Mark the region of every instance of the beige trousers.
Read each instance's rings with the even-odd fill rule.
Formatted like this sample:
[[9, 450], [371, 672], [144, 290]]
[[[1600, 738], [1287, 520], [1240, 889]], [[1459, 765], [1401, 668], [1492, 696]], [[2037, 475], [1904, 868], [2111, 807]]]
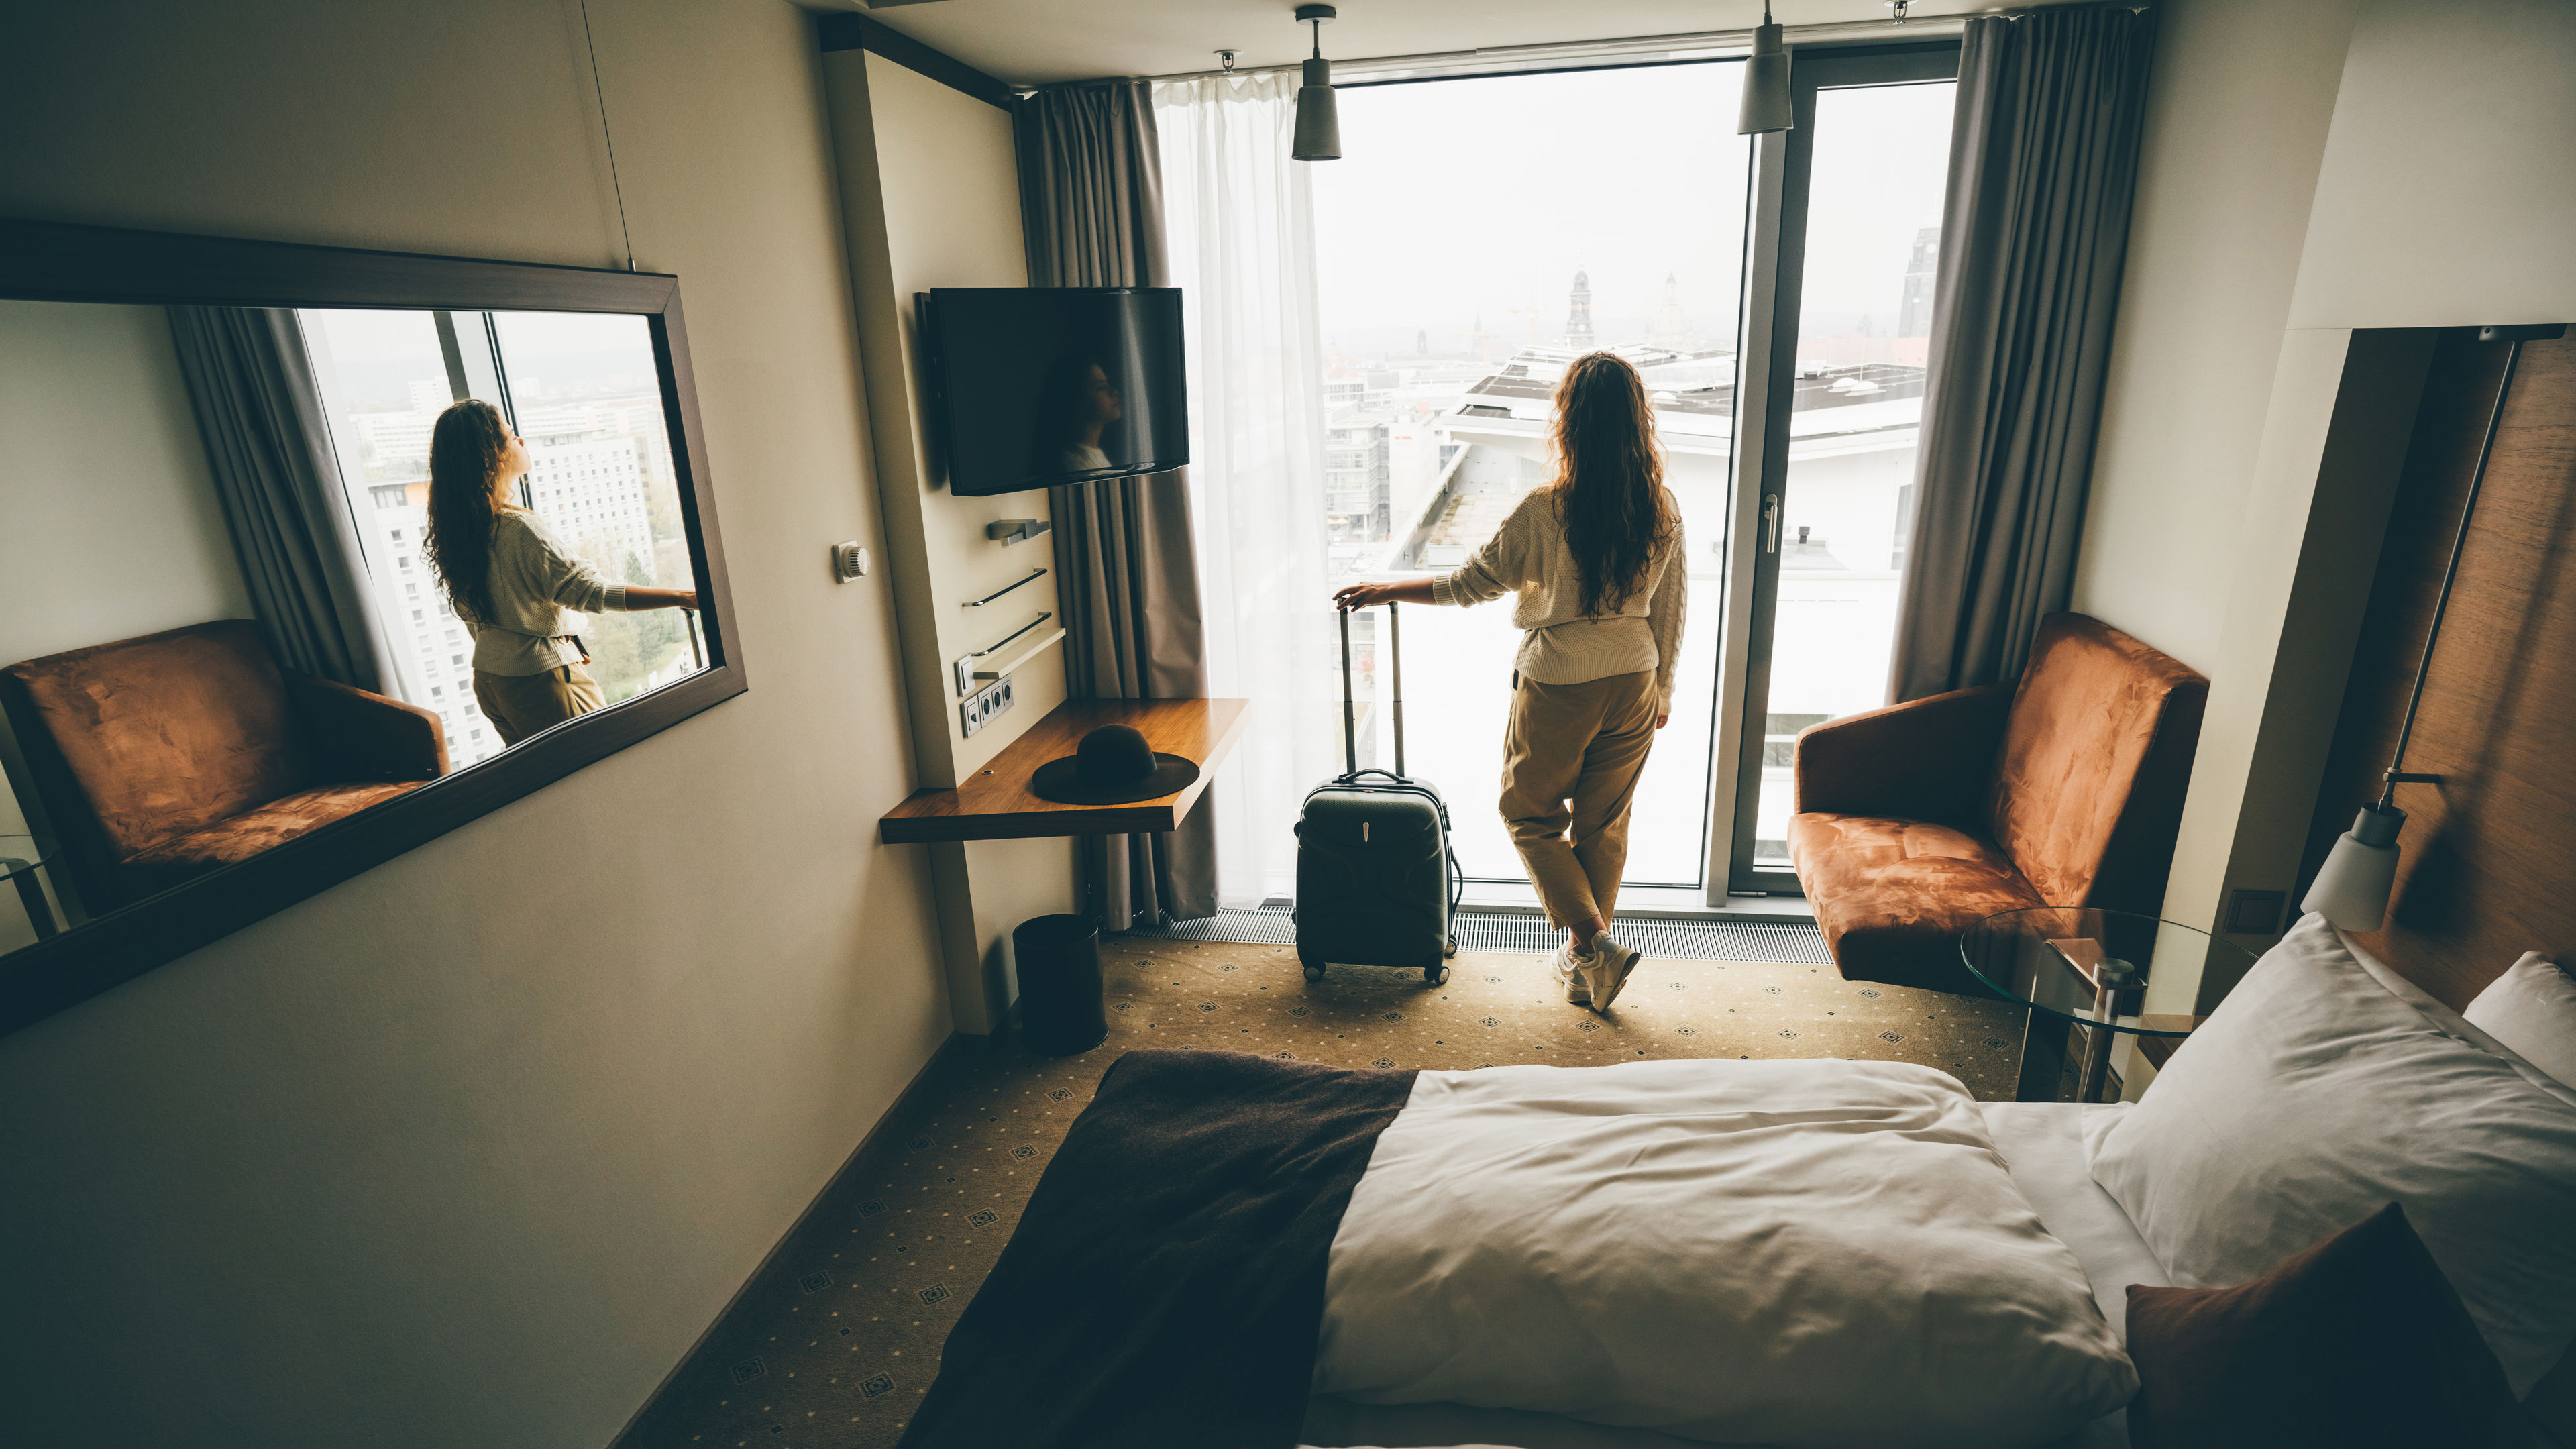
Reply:
[[1642, 671], [1571, 685], [1552, 685], [1518, 679], [1507, 724], [1500, 810], [1551, 921], [1560, 927], [1612, 912], [1627, 853], [1627, 833], [1636, 784], [1653, 742], [1659, 702], [1654, 671]]
[[596, 681], [578, 664], [528, 676], [495, 675], [478, 670], [474, 673], [474, 694], [484, 714], [494, 723], [506, 745], [513, 745], [549, 727], [603, 707], [605, 696]]

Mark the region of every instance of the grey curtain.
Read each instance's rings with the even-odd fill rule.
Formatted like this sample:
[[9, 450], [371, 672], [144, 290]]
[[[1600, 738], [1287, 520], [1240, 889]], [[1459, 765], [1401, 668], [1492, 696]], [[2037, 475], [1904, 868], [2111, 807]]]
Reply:
[[1970, 18], [1963, 41], [1917, 476], [1917, 510], [1902, 587], [1888, 698], [1893, 702], [2018, 678], [2042, 616], [2066, 607], [2075, 566], [2125, 250], [2156, 18], [2124, 7], [2046, 7], [2019, 16]]
[[392, 652], [368, 599], [359, 544], [299, 323], [291, 310], [176, 306], [167, 309], [177, 355], [253, 607], [282, 667], [383, 693], [393, 681]]
[[[1207, 693], [1201, 611], [1186, 472], [1175, 472], [1050, 490], [1069, 692], [1076, 698], [1185, 698]], [[1024, 231], [1031, 286], [1072, 288], [1167, 285], [1157, 134], [1147, 85], [1123, 80], [1042, 90], [1022, 100], [1014, 116]], [[1205, 797], [1173, 833], [1108, 837], [1104, 929], [1213, 915], [1216, 907], [1213, 800]]]

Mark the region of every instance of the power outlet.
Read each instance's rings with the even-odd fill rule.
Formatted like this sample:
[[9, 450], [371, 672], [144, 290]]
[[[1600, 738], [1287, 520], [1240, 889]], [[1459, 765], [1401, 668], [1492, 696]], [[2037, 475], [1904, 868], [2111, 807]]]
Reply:
[[963, 735], [971, 736], [1011, 707], [1014, 701], [1011, 676], [1004, 675], [963, 701], [960, 706]]

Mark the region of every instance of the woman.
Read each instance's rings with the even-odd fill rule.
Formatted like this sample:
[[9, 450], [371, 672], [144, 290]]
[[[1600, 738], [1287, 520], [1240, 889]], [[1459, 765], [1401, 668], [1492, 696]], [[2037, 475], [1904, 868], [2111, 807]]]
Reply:
[[1391, 602], [1472, 605], [1516, 593], [1514, 623], [1527, 632], [1517, 655], [1499, 807], [1552, 923], [1571, 932], [1549, 963], [1569, 1002], [1606, 1009], [1623, 988], [1640, 955], [1609, 934], [1635, 788], [1656, 730], [1667, 724], [1686, 605], [1685, 547], [1678, 506], [1662, 484], [1662, 459], [1644, 383], [1627, 361], [1596, 351], [1572, 362], [1555, 393], [1555, 481], [1525, 497], [1476, 556], [1447, 576], [1401, 583], [1351, 585], [1334, 595], [1342, 609]]
[[516, 505], [514, 485], [530, 464], [526, 446], [489, 402], [469, 399], [452, 404], [436, 419], [431, 442], [428, 524], [423, 549], [453, 610], [474, 631], [474, 696], [507, 745], [603, 705], [605, 697], [584, 667], [590, 660], [578, 637], [565, 631], [565, 614], [697, 607], [695, 591], [624, 585], [605, 581], [589, 565], [569, 555], [535, 514]]
[[1107, 470], [1114, 465], [1102, 446], [1105, 431], [1123, 417], [1123, 398], [1098, 358], [1075, 351], [1057, 357], [1040, 384], [1031, 476], [1045, 478], [1064, 474]]

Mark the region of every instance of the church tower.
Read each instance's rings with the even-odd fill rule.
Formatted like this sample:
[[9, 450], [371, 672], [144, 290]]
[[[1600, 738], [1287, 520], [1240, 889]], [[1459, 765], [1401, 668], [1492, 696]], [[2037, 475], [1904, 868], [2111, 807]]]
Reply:
[[1586, 272], [1579, 269], [1574, 277], [1570, 297], [1569, 314], [1565, 341], [1571, 348], [1588, 349], [1594, 345], [1594, 334], [1590, 311], [1591, 293]]
[[1688, 352], [1696, 350], [1697, 342], [1679, 298], [1677, 276], [1668, 272], [1659, 305], [1650, 324], [1645, 340], [1648, 346], [1675, 352]]

